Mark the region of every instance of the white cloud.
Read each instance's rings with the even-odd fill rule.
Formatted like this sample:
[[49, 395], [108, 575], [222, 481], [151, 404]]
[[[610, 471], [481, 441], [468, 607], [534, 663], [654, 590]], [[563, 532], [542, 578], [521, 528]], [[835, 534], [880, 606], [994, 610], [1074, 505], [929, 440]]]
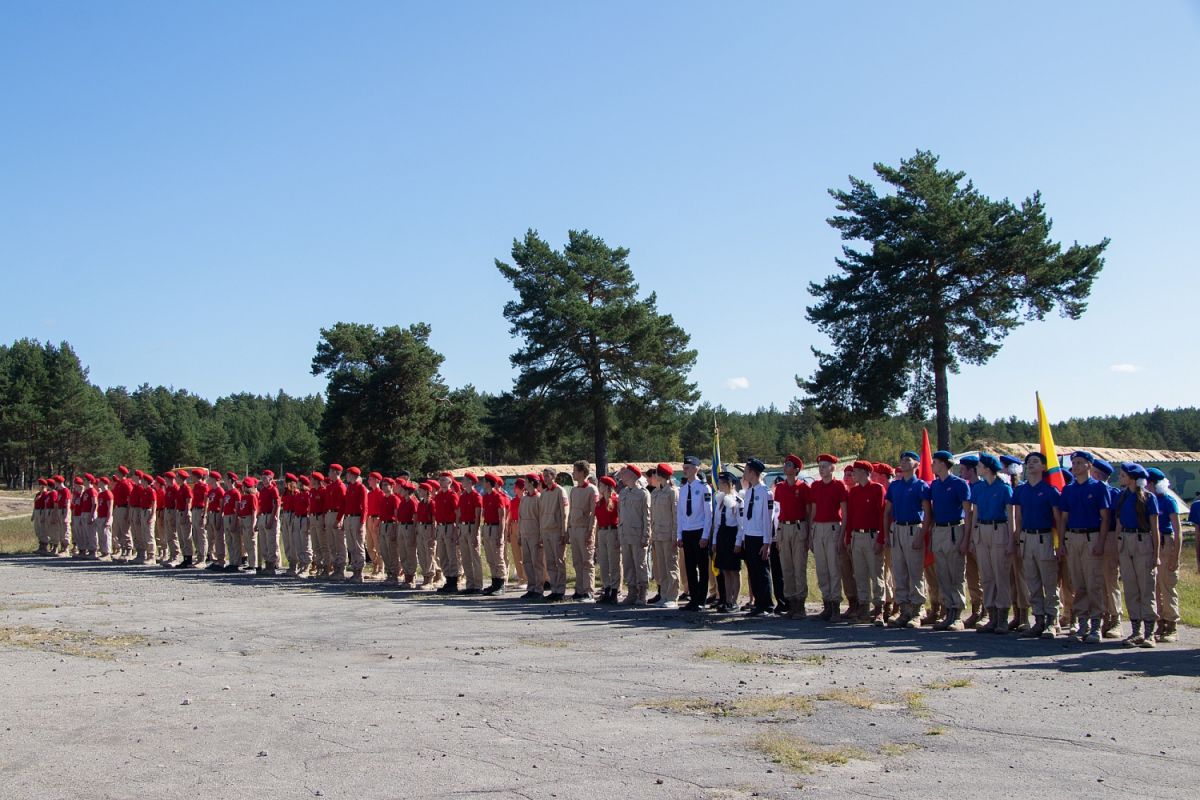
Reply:
[[1127, 363], [1118, 363], [1110, 366], [1110, 371], [1117, 373], [1134, 373], [1138, 372], [1140, 368], [1136, 365]]
[[727, 389], [734, 390], [744, 390], [749, 388], [749, 380], [745, 377], [732, 377], [725, 380], [724, 384]]

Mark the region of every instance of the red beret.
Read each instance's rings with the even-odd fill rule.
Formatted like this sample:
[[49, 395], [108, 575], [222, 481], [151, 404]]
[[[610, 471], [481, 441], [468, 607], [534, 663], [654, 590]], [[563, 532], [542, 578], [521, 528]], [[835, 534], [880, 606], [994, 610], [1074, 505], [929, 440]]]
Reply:
[[83, 485], [84, 481], [82, 477], [76, 476], [74, 479], [74, 483], [77, 485]]
[[120, 475], [129, 475], [129, 469], [125, 465], [121, 465], [117, 468]]
[[463, 478], [472, 482], [478, 482], [479, 478], [473, 473], [468, 471], [464, 473]]
[[451, 471], [441, 471], [438, 477], [453, 478], [453, 475]]
[[265, 476], [269, 478], [274, 478], [275, 476], [272, 470], [268, 469], [263, 469], [260, 471], [260, 475]]
[[432, 481], [426, 481], [421, 484], [422, 487], [426, 488], [427, 491], [437, 491], [440, 487], [436, 482]]
[[791, 463], [799, 470], [804, 469], [804, 464], [802, 460], [797, 456], [793, 454], [788, 454], [784, 460], [785, 463]]
[[603, 475], [599, 480], [600, 483], [608, 486], [614, 488], [617, 486], [615, 479], [607, 475]]
[[110, 483], [110, 479], [106, 476], [102, 476], [99, 478], [99, 482], [104, 485], [109, 485]]
[[293, 482], [297, 481], [297, 476], [294, 474], [289, 472], [284, 475], [287, 482]]
[[452, 479], [451, 484], [452, 488], [456, 491], [461, 492], [463, 488], [462, 484], [456, 479]]
[[382, 480], [383, 477], [381, 473], [377, 471], [373, 471], [369, 473], [369, 477], [378, 480]]
[[53, 477], [54, 482], [65, 483], [65, 479], [63, 475], [58, 474]]
[[37, 481], [39, 485], [45, 486], [47, 483], [47, 479], [43, 478], [38, 478]]
[[255, 477], [249, 476], [242, 482], [246, 488], [252, 488], [257, 487], [258, 481]]
[[894, 476], [895, 470], [889, 465], [885, 463], [879, 462], [872, 465], [874, 472], [889, 476]]
[[232, 471], [226, 472], [226, 477], [232, 481], [236, 481], [240, 479], [237, 473]]
[[524, 478], [517, 478], [514, 484], [514, 489], [522, 489], [526, 487], [526, 483]]
[[497, 474], [489, 472], [484, 474], [484, 479], [498, 486], [503, 485], [504, 481]]
[[95, 482], [96, 478], [94, 474], [90, 473], [85, 473], [84, 477], [87, 481], [91, 482]]
[[207, 470], [200, 468], [193, 468], [190, 473], [198, 477], [203, 477], [207, 475]]
[[179, 469], [174, 473], [177, 478], [185, 479], [188, 475], [187, 470]]
[[165, 481], [163, 477], [161, 476], [156, 476], [154, 479], [157, 483], [161, 485], [165, 485]]
[[390, 486], [394, 486], [395, 482], [393, 478], [389, 477], [382, 477], [380, 482], [384, 485]]
[[837, 463], [838, 459], [837, 457], [826, 453], [818, 456], [817, 460], [820, 462], [835, 464]]
[[540, 479], [535, 473], [529, 472], [531, 473], [526, 473], [524, 477], [527, 482], [536, 482]]
[[315, 471], [311, 473], [311, 477], [317, 480], [323, 481], [326, 479], [323, 473], [319, 471]]
[[347, 471], [349, 474], [357, 476], [361, 475], [361, 469], [356, 466], [351, 466]]
[[329, 467], [330, 471], [343, 471], [342, 465], [336, 463], [332, 463]]
[[627, 464], [624, 468], [634, 473], [639, 478], [643, 476], [643, 474], [640, 468], [633, 464]]
[[301, 475], [297, 478], [299, 483], [304, 486], [311, 486], [311, 481], [306, 475]]
[[868, 474], [874, 471], [874, 466], [872, 462], [865, 460], [855, 460], [852, 465], [853, 469], [858, 470], [860, 469], [866, 471]]
[[663, 463], [657, 464], [656, 470], [659, 474], [668, 477], [672, 477], [674, 470], [670, 465]]

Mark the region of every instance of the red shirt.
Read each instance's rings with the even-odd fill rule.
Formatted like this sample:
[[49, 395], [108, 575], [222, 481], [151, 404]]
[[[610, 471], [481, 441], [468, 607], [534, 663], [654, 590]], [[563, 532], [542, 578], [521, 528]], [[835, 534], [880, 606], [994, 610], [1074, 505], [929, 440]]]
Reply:
[[473, 489], [462, 493], [459, 502], [459, 516], [461, 521], [465, 523], [473, 523], [477, 520], [479, 512], [482, 508], [483, 502], [483, 497], [477, 490]]
[[396, 513], [397, 521], [402, 524], [412, 524], [416, 518], [418, 510], [419, 502], [415, 496], [401, 497]]
[[873, 530], [878, 532], [877, 541], [883, 541], [883, 509], [885, 494], [884, 487], [876, 483], [869, 483], [864, 486], [854, 485], [848, 493], [847, 528], [847, 542], [853, 530]]
[[818, 480], [808, 487], [811, 504], [814, 508], [813, 523], [828, 523], [841, 522], [842, 516], [840, 505], [848, 500], [848, 491], [842, 481], [834, 479], [828, 483]]
[[310, 506], [312, 494], [306, 491], [298, 491], [292, 495], [291, 506], [292, 513], [299, 516], [307, 516], [310, 512]]
[[[607, 499], [600, 497], [597, 501], [595, 515], [598, 528], [614, 528], [618, 526], [619, 522], [619, 502], [614, 502], [610, 511]], [[616, 494], [611, 498], [616, 501]]]
[[380, 496], [377, 502], [377, 509], [381, 522], [391, 523], [396, 521], [397, 513], [401, 500], [399, 496], [394, 494], [388, 495], [380, 491]]
[[180, 485], [176, 484], [175, 501], [175, 509], [178, 511], [187, 511], [189, 508], [191, 496], [189, 489], [186, 485]]
[[61, 510], [68, 510], [72, 503], [72, 498], [70, 490], [65, 486], [56, 492], [55, 506]]
[[433, 515], [435, 523], [439, 525], [448, 524], [456, 524], [457, 520], [457, 511], [459, 504], [459, 496], [451, 490], [440, 491], [433, 496]]
[[240, 490], [233, 488], [225, 492], [223, 499], [222, 514], [228, 516], [236, 514], [238, 505], [242, 497]]
[[333, 511], [338, 513], [339, 518], [342, 516], [344, 503], [347, 489], [346, 484], [340, 480], [332, 480], [326, 487], [324, 497], [324, 508], [328, 511]]
[[207, 487], [204, 483], [198, 482], [191, 487], [192, 503], [192, 508], [204, 509], [207, 495]]
[[808, 506], [810, 502], [810, 494], [808, 485], [798, 479], [795, 485], [790, 485], [785, 482], [775, 486], [774, 498], [779, 507], [779, 522], [784, 523], [806, 521]]
[[326, 510], [324, 492], [324, 487], [314, 487], [308, 494], [308, 512], [310, 515], [323, 514]]
[[217, 486], [208, 488], [208, 511], [221, 513], [225, 491], [222, 487]]
[[254, 515], [257, 509], [257, 495], [251, 494], [247, 492], [240, 497], [236, 510], [237, 516], [242, 517], [249, 517]]
[[289, 490], [285, 490], [280, 499], [280, 508], [281, 512], [293, 513], [293, 505], [294, 493]]
[[509, 520], [515, 520], [519, 519], [519, 508], [523, 498], [523, 490], [521, 490], [516, 492], [515, 496], [510, 499], [509, 506]]
[[416, 514], [416, 523], [430, 525], [433, 521], [433, 505], [431, 500], [418, 501], [418, 506]]
[[76, 516], [80, 514], [79, 506], [82, 493], [82, 489], [80, 489], [78, 493], [73, 493], [69, 502], [69, 505], [72, 515]]
[[127, 478], [121, 478], [116, 481], [112, 490], [114, 507], [124, 507], [128, 505], [131, 492], [133, 488], [133, 484], [131, 480]]
[[146, 509], [152, 508], [153, 503], [153, 490], [139, 484], [135, 484], [132, 488], [129, 495], [128, 504], [131, 508]]
[[96, 501], [96, 489], [89, 487], [83, 490], [80, 495], [78, 505], [78, 513], [83, 514], [90, 514], [95, 507]]
[[377, 487], [368, 491], [367, 504], [367, 516], [382, 516], [382, 502], [384, 498], [384, 494], [381, 488]]
[[360, 481], [345, 486], [345, 495], [342, 507], [342, 516], [365, 516], [367, 506], [368, 488]]
[[277, 486], [273, 480], [264, 483], [258, 495], [258, 510], [260, 514], [273, 515], [277, 515], [279, 508], [279, 491]]
[[112, 491], [105, 489], [97, 492], [97, 498], [96, 513], [98, 518], [107, 518], [111, 516], [111, 509], [113, 500]]
[[509, 498], [504, 492], [497, 490], [493, 490], [482, 496], [481, 501], [482, 513], [482, 517], [484, 524], [491, 525], [499, 525], [501, 521], [501, 509], [506, 509], [509, 505]]

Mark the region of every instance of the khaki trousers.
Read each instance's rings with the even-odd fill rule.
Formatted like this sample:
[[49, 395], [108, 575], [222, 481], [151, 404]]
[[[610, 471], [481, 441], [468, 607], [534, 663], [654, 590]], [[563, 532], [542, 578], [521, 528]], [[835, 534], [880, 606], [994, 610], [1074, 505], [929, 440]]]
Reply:
[[[348, 516], [343, 519], [343, 531], [344, 535], [343, 550], [339, 551], [338, 556], [345, 552], [348, 557], [350, 569], [356, 573], [363, 571], [365, 563], [364, 522], [362, 516]], [[345, 565], [345, 561], [335, 564], [335, 570]]]
[[297, 561], [292, 563], [289, 559], [289, 567], [294, 567], [298, 573], [307, 570], [312, 563], [312, 551], [309, 542], [309, 529], [311, 518], [307, 515], [293, 515], [292, 526], [292, 535], [293, 547]]
[[527, 584], [527, 580], [524, 567], [522, 548], [516, 525], [511, 525], [506, 533], [506, 539], [511, 549], [512, 557], [511, 561], [514, 566], [519, 584]]
[[[673, 538], [668, 540], [653, 539], [651, 543], [652, 553], [652, 563], [654, 578], [658, 588], [658, 592], [663, 602], [676, 602], [680, 594], [679, 583], [678, 552], [677, 541]], [[697, 598], [698, 602], [703, 602], [705, 598]]]
[[839, 556], [839, 560], [840, 580], [843, 594], [848, 601], [857, 596], [857, 584], [854, 572], [854, 565], [851, 551], [849, 545], [840, 551]]
[[1010, 558], [1010, 594], [1013, 603], [1018, 609], [1030, 609], [1030, 596], [1024, 576], [1024, 570], [1018, 546]]
[[183, 543], [183, 553], [186, 558], [191, 558], [197, 562], [203, 561], [207, 554], [207, 538], [205, 526], [205, 512], [204, 508], [194, 509], [190, 513], [190, 536], [186, 532], [182, 535]]
[[841, 580], [841, 572], [838, 546], [841, 536], [841, 523], [812, 523], [812, 545], [819, 589], [823, 603], [831, 603], [840, 602], [841, 594], [839, 584]]
[[379, 536], [382, 524], [380, 519], [376, 516], [366, 517], [365, 524], [365, 536], [364, 541], [365, 555], [369, 555], [374, 570], [378, 571], [381, 563], [385, 561], [379, 542]]
[[1062, 545], [1063, 553], [1059, 561], [1059, 592], [1062, 615], [1069, 620], [1073, 620], [1074, 590], [1066, 552], [1065, 542]]
[[528, 582], [528, 591], [541, 591], [544, 583], [549, 577], [545, 572], [545, 562], [542, 547], [542, 538], [539, 533], [521, 533], [519, 536], [520, 546], [524, 569]]
[[155, 513], [155, 526], [154, 531], [157, 548], [156, 546], [157, 553], [160, 558], [167, 558], [169, 553], [168, 511], [164, 509], [158, 509]]
[[130, 508], [126, 506], [117, 506], [112, 509], [111, 526], [111, 534], [114, 545], [122, 550], [129, 550], [132, 546], [132, 538], [130, 530]]
[[411, 582], [415, 576], [418, 562], [417, 555], [417, 525], [410, 523], [397, 523], [397, 561], [405, 581]]
[[809, 550], [809, 535], [806, 523], [794, 522], [781, 522], [779, 526], [776, 540], [784, 581], [784, 595], [790, 603], [804, 605], [808, 596], [808, 581], [807, 574]]
[[93, 517], [83, 517], [86, 522], [81, 522], [79, 530], [75, 539], [75, 547], [82, 552], [96, 551], [100, 550], [99, 543], [104, 537], [106, 533], [111, 537], [110, 522], [109, 518]]
[[649, 571], [647, 563], [649, 543], [647, 539], [632, 537], [628, 535], [619, 536], [620, 546], [620, 552], [626, 587], [628, 592], [638, 592], [648, 587], [649, 579]]
[[565, 551], [566, 553], [566, 545], [562, 540], [562, 533], [557, 530], [550, 532], [542, 532], [541, 537], [542, 555], [544, 559], [547, 579], [551, 586], [550, 591], [554, 594], [565, 594], [567, 577]]
[[247, 566], [251, 569], [256, 569], [259, 565], [258, 557], [257, 528], [257, 521], [254, 515], [238, 516], [239, 528], [241, 535], [241, 548], [247, 555]]
[[399, 580], [400, 571], [400, 557], [399, 524], [394, 521], [381, 521], [379, 532], [379, 546], [387, 578]]
[[325, 512], [320, 551], [322, 565], [327, 568], [333, 568], [335, 564], [339, 563], [337, 559], [338, 553], [342, 552], [340, 563], [344, 569], [346, 558], [344, 551], [344, 540], [342, 536], [342, 531], [338, 529], [337, 524], [338, 513], [335, 509]]
[[227, 565], [239, 566], [242, 552], [239, 519], [236, 515], [224, 515], [222, 522], [223, 537], [225, 556], [225, 561]]
[[279, 566], [280, 544], [280, 521], [278, 515], [258, 515], [259, 536], [258, 541], [260, 565], [266, 568], [275, 568]]
[[1105, 544], [1103, 563], [1105, 614], [1119, 622], [1123, 615], [1123, 600], [1121, 587], [1119, 579], [1119, 551], [1120, 545], [1119, 536], [1111, 530]]
[[508, 576], [508, 569], [505, 557], [505, 538], [502, 526], [498, 524], [488, 524], [483, 526], [483, 543], [491, 580], [507, 582]]
[[1010, 529], [1006, 523], [996, 524], [988, 523], [977, 525], [975, 530], [976, 534], [973, 545], [976, 554], [978, 573], [981, 581], [983, 594], [982, 605], [986, 608], [1001, 608], [1006, 610], [1013, 605], [1011, 591], [1011, 558], [1006, 551], [1010, 540]]
[[980, 557], [976, 543], [973, 541], [970, 549], [965, 557], [966, 590], [972, 606], [994, 607], [986, 602], [986, 591], [983, 586]]
[[209, 537], [208, 544], [209, 556], [219, 563], [225, 563], [226, 557], [225, 538], [223, 534], [223, 517], [219, 511], [210, 511], [207, 514]]
[[948, 609], [964, 610], [966, 599], [964, 591], [965, 569], [965, 556], [959, 549], [965, 535], [965, 528], [962, 524], [950, 526], [934, 525], [931, 542], [935, 560], [935, 568], [943, 606]]
[[457, 578], [462, 572], [459, 560], [458, 535], [458, 526], [454, 524], [436, 524], [435, 528], [437, 559], [446, 578]]
[[592, 595], [594, 588], [596, 541], [593, 527], [569, 527], [568, 534], [571, 548], [573, 569], [575, 573], [574, 589], [576, 593]]
[[924, 605], [926, 599], [924, 573], [924, 547], [914, 550], [912, 546], [913, 541], [922, 535], [922, 524], [906, 525], [897, 524], [892, 526], [890, 549], [895, 601], [900, 606], [910, 605], [920, 607]]
[[324, 563], [321, 559], [321, 547], [324, 536], [325, 515], [322, 511], [308, 516], [308, 520], [306, 550], [312, 554], [310, 563], [319, 567], [324, 567]]
[[1120, 571], [1124, 586], [1124, 593], [1130, 621], [1157, 622], [1158, 616], [1155, 606], [1157, 579], [1157, 566], [1154, 554], [1154, 544], [1150, 533], [1141, 534], [1123, 531], [1120, 535]]
[[1156, 597], [1159, 619], [1168, 622], [1177, 623], [1180, 618], [1178, 589], [1179, 569], [1169, 570], [1160, 565], [1157, 570]]
[[622, 582], [621, 569], [621, 547], [616, 527], [598, 529], [596, 535], [596, 551], [602, 588], [607, 589], [619, 590]]
[[883, 553], [876, 554], [875, 550], [877, 531], [858, 531], [852, 533], [850, 552], [853, 560], [857, 599], [860, 604], [882, 604], [884, 595], [884, 585], [883, 576], [884, 558]]
[[433, 580], [437, 571], [441, 568], [436, 557], [436, 539], [434, 526], [430, 524], [419, 524], [415, 526], [417, 530], [416, 537], [416, 557], [424, 579]]
[[1059, 609], [1058, 572], [1058, 559], [1054, 550], [1052, 533], [1042, 533], [1022, 532], [1019, 553], [1022, 561], [1024, 578], [1028, 591], [1030, 607], [1034, 615], [1051, 615], [1057, 624]]
[[280, 535], [282, 555], [290, 567], [294, 567], [299, 559], [294, 551], [294, 540], [293, 540], [295, 516], [290, 511], [280, 511], [279, 516]]
[[459, 555], [464, 575], [465, 587], [470, 590], [482, 589], [483, 575], [481, 557], [481, 535], [479, 523], [468, 522], [460, 524], [459, 545]]
[[1075, 618], [1097, 619], [1105, 614], [1105, 591], [1103, 573], [1103, 556], [1093, 556], [1092, 548], [1100, 533], [1076, 533], [1066, 532], [1066, 548], [1073, 592], [1072, 611]]

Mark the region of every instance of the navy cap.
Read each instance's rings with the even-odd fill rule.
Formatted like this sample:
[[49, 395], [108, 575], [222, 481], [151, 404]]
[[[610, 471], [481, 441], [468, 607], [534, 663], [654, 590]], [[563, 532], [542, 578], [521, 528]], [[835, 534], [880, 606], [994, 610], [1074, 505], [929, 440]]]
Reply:
[[900, 453], [899, 459], [902, 459], [906, 457], [910, 458], [915, 461], [920, 462], [920, 457], [913, 451], [904, 451]]
[[954, 455], [950, 451], [944, 450], [939, 450], [932, 454], [933, 458], [952, 463], [954, 460]]
[[1002, 455], [998, 458], [1002, 464], [1006, 466], [1022, 464], [1022, 460], [1010, 455]]
[[1074, 451], [1071, 457], [1072, 460], [1078, 458], [1086, 461], [1090, 464], [1095, 462], [1095, 456], [1089, 452], [1084, 450]]
[[688, 466], [694, 466], [699, 467], [701, 463], [698, 457], [694, 456], [686, 456], [683, 460], [683, 465]]
[[1106, 476], [1111, 476], [1114, 471], [1113, 466], [1107, 461], [1103, 459], [1097, 458], [1092, 461], [1092, 466]]
[[721, 471], [718, 476], [720, 480], [728, 482], [732, 484], [736, 483], [736, 479], [734, 475], [728, 471]]
[[1166, 475], [1159, 468], [1150, 468], [1146, 470], [1147, 472], [1148, 480], [1151, 482], [1157, 482], [1166, 479]]
[[960, 464], [973, 467], [979, 464], [982, 459], [982, 455], [980, 456], [969, 455], [962, 457], [959, 461]]
[[1132, 462], [1122, 462], [1120, 466], [1123, 471], [1135, 479], [1148, 479], [1149, 475], [1147, 471], [1142, 465]]
[[1003, 468], [999, 458], [991, 454], [981, 454], [979, 458], [979, 463], [988, 468], [994, 472], [1000, 472]]
[[749, 458], [745, 465], [746, 469], [751, 469], [760, 474], [765, 471], [765, 464], [760, 460], [756, 458]]

